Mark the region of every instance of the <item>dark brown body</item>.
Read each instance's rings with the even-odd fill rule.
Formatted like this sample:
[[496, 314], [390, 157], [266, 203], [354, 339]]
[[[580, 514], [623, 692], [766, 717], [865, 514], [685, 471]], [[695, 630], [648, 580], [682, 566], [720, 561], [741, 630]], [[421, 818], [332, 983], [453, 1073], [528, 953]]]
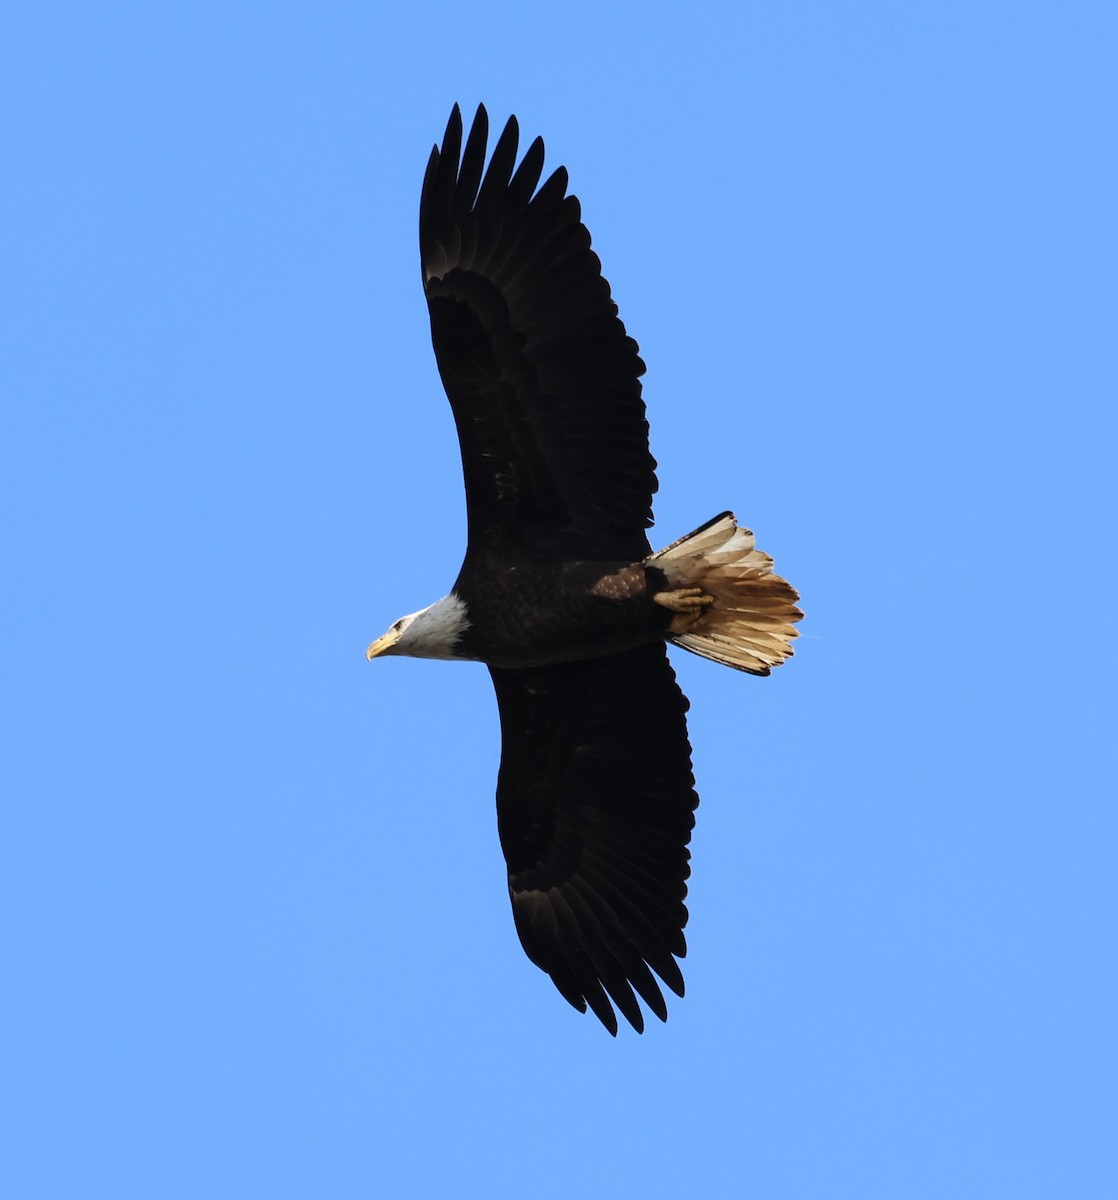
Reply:
[[502, 563], [489, 560], [482, 567], [468, 559], [452, 591], [465, 602], [471, 624], [458, 642], [462, 655], [500, 668], [518, 669], [601, 657], [666, 638], [672, 614], [652, 598], [668, 586], [662, 570], [639, 563], [590, 561], [553, 564]]

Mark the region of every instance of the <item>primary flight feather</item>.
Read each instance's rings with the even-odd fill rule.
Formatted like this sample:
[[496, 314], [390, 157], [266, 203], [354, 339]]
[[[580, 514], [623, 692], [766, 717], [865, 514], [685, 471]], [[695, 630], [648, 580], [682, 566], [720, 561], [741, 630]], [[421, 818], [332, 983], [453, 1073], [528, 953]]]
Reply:
[[645, 1022], [637, 996], [663, 1021], [667, 1014], [660, 983], [682, 996], [688, 845], [697, 805], [682, 695], [667, 657], [667, 642], [752, 674], [764, 675], [792, 654], [797, 595], [728, 512], [655, 554], [647, 538], [656, 479], [639, 379], [645, 368], [620, 319], [562, 167], [541, 183], [545, 147], [537, 137], [517, 164], [519, 126], [510, 117], [487, 162], [488, 118], [480, 106], [464, 145], [461, 113], [455, 105], [442, 142], [430, 155], [420, 201], [420, 253], [435, 355], [459, 434], [468, 514], [467, 554], [451, 593], [427, 608], [402, 618], [368, 648], [368, 658], [397, 655], [485, 662], [492, 676], [500, 714], [502, 753], [497, 788], [498, 825], [517, 932], [526, 952], [577, 1010], [590, 1008], [612, 1034], [617, 1032], [616, 1007], [638, 1032]]

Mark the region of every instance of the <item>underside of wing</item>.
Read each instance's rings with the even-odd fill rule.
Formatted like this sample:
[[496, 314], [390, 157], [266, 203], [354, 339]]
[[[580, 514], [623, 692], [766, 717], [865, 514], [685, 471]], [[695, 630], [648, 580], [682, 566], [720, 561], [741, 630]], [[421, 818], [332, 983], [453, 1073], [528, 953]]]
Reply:
[[467, 496], [470, 552], [499, 551], [508, 544], [537, 558], [639, 559], [650, 551], [646, 535], [656, 483], [639, 378], [645, 369], [619, 318], [574, 196], [566, 195], [567, 175], [560, 167], [540, 186], [544, 160], [543, 140], [535, 139], [517, 166], [518, 126], [511, 117], [485, 166], [489, 119], [481, 106], [464, 145], [461, 114], [455, 106], [441, 146], [433, 149], [423, 185], [420, 220], [421, 259], [437, 363], [458, 426]]
[[549, 975], [562, 995], [581, 1012], [588, 1006], [612, 1033], [618, 1031], [613, 1004], [639, 1033], [645, 1024], [637, 996], [663, 1021], [667, 1008], [653, 971], [675, 994], [683, 995], [684, 983], [676, 958], [684, 957], [689, 843], [697, 803], [685, 719], [687, 702], [676, 682], [663, 643], [654, 643], [600, 659], [518, 671], [491, 669], [502, 719], [502, 756], [497, 797], [499, 827], [517, 932], [528, 957]]

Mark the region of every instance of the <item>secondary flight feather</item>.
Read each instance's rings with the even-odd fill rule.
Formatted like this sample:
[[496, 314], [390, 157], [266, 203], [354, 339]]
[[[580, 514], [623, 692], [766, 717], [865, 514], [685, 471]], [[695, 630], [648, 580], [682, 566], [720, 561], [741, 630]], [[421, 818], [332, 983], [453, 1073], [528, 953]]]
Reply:
[[667, 657], [668, 642], [751, 674], [764, 675], [792, 654], [798, 596], [728, 511], [655, 554], [647, 538], [656, 479], [640, 382], [645, 367], [621, 321], [562, 166], [543, 181], [544, 145], [537, 137], [518, 161], [518, 122], [510, 117], [486, 162], [489, 118], [480, 106], [466, 139], [457, 105], [429, 161], [420, 200], [420, 255], [437, 365], [458, 428], [466, 493], [468, 538], [464, 563], [448, 596], [399, 620], [368, 648], [368, 658], [397, 655], [485, 662], [497, 695], [502, 741], [496, 810], [515, 924], [524, 951], [575, 1008], [590, 1011], [615, 1035], [619, 1012], [639, 1032], [645, 1025], [640, 1000], [663, 1021], [668, 1014], [660, 984], [681, 996], [690, 836], [697, 804], [682, 695]]

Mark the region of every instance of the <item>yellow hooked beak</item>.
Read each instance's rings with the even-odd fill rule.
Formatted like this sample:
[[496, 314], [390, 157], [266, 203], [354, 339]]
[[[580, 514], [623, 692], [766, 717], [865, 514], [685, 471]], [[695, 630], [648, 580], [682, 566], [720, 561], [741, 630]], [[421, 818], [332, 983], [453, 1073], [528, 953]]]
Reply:
[[377, 657], [393, 653], [400, 636], [400, 631], [396, 629], [391, 629], [370, 644], [366, 654], [367, 660], [371, 661]]

